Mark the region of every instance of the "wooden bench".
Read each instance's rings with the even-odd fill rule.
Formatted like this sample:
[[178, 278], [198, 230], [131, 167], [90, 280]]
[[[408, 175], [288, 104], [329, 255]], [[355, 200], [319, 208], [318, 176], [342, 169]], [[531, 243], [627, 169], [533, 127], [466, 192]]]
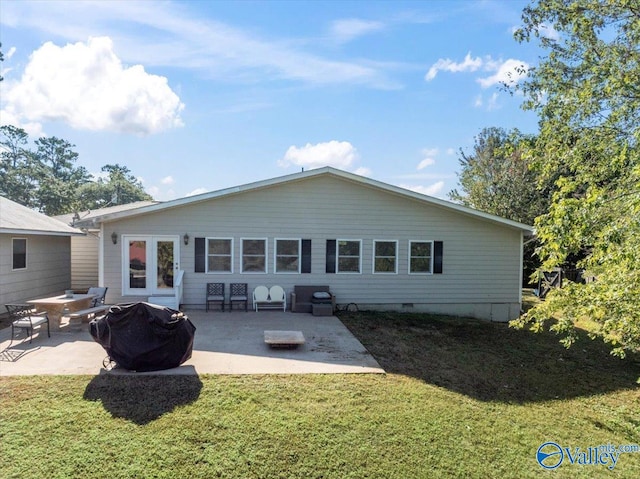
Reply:
[[108, 305], [103, 304], [97, 306], [76, 311], [69, 313], [68, 317], [69, 317], [70, 321], [77, 321], [79, 320], [83, 322], [87, 322], [90, 316], [107, 311], [112, 305]]

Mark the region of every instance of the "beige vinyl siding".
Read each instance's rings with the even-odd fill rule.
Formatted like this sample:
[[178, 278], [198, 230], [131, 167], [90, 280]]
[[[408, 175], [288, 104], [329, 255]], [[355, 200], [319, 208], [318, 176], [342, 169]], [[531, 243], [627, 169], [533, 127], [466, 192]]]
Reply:
[[[69, 289], [71, 281], [70, 262], [70, 237], [41, 235], [0, 234], [0, 305], [24, 301], [30, 299], [63, 293], [65, 289]], [[12, 266], [12, 238], [27, 238], [27, 268], [13, 271]]]
[[[258, 285], [280, 284], [289, 294], [298, 284], [330, 284], [339, 304], [353, 303], [381, 307], [413, 307], [460, 304], [460, 311], [473, 311], [475, 305], [483, 305], [478, 309], [491, 311], [492, 305], [507, 304], [509, 310], [517, 309], [520, 295], [520, 230], [411, 198], [337, 177], [319, 176], [209, 200], [104, 224], [105, 282], [113, 301], [144, 299], [121, 296], [121, 241], [115, 247], [110, 240], [111, 232], [145, 235], [180, 235], [180, 267], [185, 270], [183, 302], [188, 306], [203, 306], [206, 282], [247, 282], [251, 291]], [[194, 273], [194, 241], [196, 237], [234, 238], [233, 274], [214, 274]], [[312, 239], [312, 274], [275, 275], [273, 265], [275, 238]], [[326, 239], [362, 239], [361, 274], [325, 274]], [[409, 240], [418, 241], [444, 241], [443, 274], [408, 275]], [[241, 274], [240, 238], [267, 238], [268, 274]], [[373, 274], [373, 240], [381, 238], [398, 241], [398, 275]], [[187, 247], [182, 242], [183, 233], [188, 233], [191, 239]]]
[[71, 288], [75, 290], [83, 290], [99, 284], [98, 271], [99, 239], [96, 232], [90, 232], [85, 236], [71, 237], [72, 252], [73, 250], [71, 270]]

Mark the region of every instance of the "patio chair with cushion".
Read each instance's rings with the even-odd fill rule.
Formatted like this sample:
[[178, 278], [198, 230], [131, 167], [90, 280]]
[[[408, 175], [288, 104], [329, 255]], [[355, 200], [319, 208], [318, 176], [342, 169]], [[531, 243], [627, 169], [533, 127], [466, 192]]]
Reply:
[[11, 342], [14, 339], [15, 329], [22, 329], [26, 330], [30, 338], [30, 344], [32, 341], [34, 328], [42, 325], [46, 323], [48, 337], [50, 337], [49, 319], [46, 312], [37, 312], [33, 305], [23, 304], [9, 304], [5, 305], [10, 317], [12, 330], [11, 331]]
[[207, 286], [206, 311], [209, 311], [210, 304], [220, 304], [221, 308], [221, 311], [224, 311], [225, 303], [225, 283], [208, 283]]
[[244, 302], [246, 312], [248, 309], [248, 287], [247, 283], [230, 283], [230, 296], [229, 300], [230, 306], [230, 310], [233, 310], [233, 303], [240, 303]]

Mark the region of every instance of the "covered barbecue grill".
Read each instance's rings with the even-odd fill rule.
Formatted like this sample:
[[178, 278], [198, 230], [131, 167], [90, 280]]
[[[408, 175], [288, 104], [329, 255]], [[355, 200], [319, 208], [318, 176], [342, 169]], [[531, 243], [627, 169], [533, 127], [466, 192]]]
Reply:
[[90, 324], [90, 334], [106, 351], [110, 359], [120, 367], [135, 371], [151, 371], [174, 368], [191, 358], [195, 329], [189, 318], [180, 311], [143, 302], [112, 306], [106, 315], [92, 320]]

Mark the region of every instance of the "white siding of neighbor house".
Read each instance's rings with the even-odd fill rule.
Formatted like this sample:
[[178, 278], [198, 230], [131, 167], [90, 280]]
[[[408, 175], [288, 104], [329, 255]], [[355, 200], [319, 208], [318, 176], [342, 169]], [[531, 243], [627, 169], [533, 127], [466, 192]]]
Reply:
[[72, 257], [71, 272], [71, 289], [78, 290], [84, 290], [99, 284], [98, 271], [99, 240], [97, 232], [90, 232], [85, 236], [75, 236], [71, 238]]
[[[70, 258], [70, 237], [64, 236], [6, 234], [0, 234], [0, 305], [11, 303], [18, 303], [30, 299], [64, 293], [64, 289], [69, 289], [71, 283]], [[27, 268], [22, 270], [12, 270], [12, 238], [27, 238]]]
[[[111, 233], [145, 235], [178, 235], [180, 239], [180, 268], [185, 270], [183, 304], [186, 309], [204, 307], [206, 282], [247, 282], [250, 293], [258, 285], [281, 285], [289, 296], [295, 285], [330, 285], [339, 305], [354, 303], [361, 309], [370, 308], [433, 312], [464, 315], [504, 321], [516, 317], [520, 310], [521, 230], [362, 184], [331, 176], [318, 176], [209, 200], [104, 224], [104, 285], [109, 287], [107, 301], [114, 302], [146, 300], [146, 297], [122, 297], [122, 240], [115, 246], [111, 240]], [[233, 274], [194, 273], [194, 247], [196, 237], [233, 238]], [[312, 272], [308, 274], [274, 274], [274, 251], [276, 238], [312, 239]], [[326, 239], [362, 239], [361, 274], [326, 274]], [[408, 275], [409, 244], [411, 240], [443, 242], [443, 274]], [[240, 274], [240, 238], [268, 238], [267, 274]], [[398, 274], [372, 274], [374, 240], [398, 240]], [[182, 239], [185, 232], [190, 236], [189, 246], [184, 246]]]

